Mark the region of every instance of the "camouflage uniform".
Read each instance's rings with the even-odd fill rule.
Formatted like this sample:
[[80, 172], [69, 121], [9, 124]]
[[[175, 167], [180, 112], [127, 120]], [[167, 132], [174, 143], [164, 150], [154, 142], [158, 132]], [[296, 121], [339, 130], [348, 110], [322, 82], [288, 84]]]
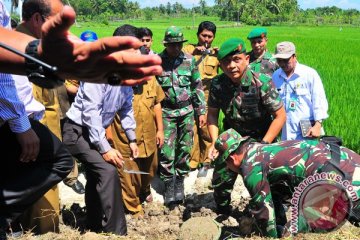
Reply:
[[[211, 83], [211, 79], [215, 77], [218, 73], [220, 65], [214, 50], [212, 50], [207, 54], [193, 54], [195, 50], [197, 45], [193, 44], [189, 44], [184, 47], [183, 51], [194, 56], [201, 76], [203, 88], [205, 96], [205, 100], [207, 102]], [[197, 168], [198, 164], [205, 162], [210, 162], [210, 159], [208, 159], [208, 151], [211, 144], [211, 139], [206, 125], [201, 128], [197, 122], [194, 126], [194, 143], [191, 151], [190, 166], [192, 168]]]
[[270, 52], [266, 51], [262, 57], [258, 58], [256, 58], [252, 50], [251, 52], [247, 53], [250, 57], [250, 67], [252, 71], [265, 74], [271, 77], [272, 75], [279, 67], [277, 63], [275, 57], [274, 59], [272, 55]]
[[[333, 155], [328, 144], [319, 140], [297, 140], [285, 141], [268, 145], [261, 144], [247, 138], [243, 138], [232, 129], [220, 134], [215, 146], [221, 153], [217, 160], [224, 162], [230, 154], [240, 147], [244, 156], [240, 166], [239, 171], [243, 178], [244, 183], [251, 196], [249, 204], [250, 212], [255, 219], [258, 227], [260, 227], [262, 234], [271, 237], [279, 237], [279, 233], [276, 227], [279, 223], [278, 209], [276, 202], [279, 195], [284, 200], [289, 200], [292, 196], [295, 187], [300, 187], [299, 185], [304, 179], [317, 173], [333, 172], [333, 170], [329, 170], [325, 167], [328, 167]], [[339, 167], [340, 171], [335, 173], [342, 175], [344, 180], [348, 180], [352, 184], [358, 199], [360, 196], [360, 156], [351, 150], [344, 147], [340, 147]], [[308, 226], [299, 220], [299, 230], [307, 230]], [[360, 201], [356, 201], [354, 206], [358, 207]], [[286, 221], [286, 216], [285, 221], [279, 224], [284, 226]], [[286, 188], [287, 191], [282, 190]]]
[[[190, 171], [189, 164], [190, 151], [193, 143], [193, 135], [194, 109], [198, 116], [206, 114], [206, 108], [200, 75], [195, 63], [195, 58], [188, 54], [181, 52], [179, 56], [174, 59], [170, 58], [165, 50], [159, 54], [162, 60], [162, 64], [163, 72], [157, 79], [165, 94], [165, 98], [162, 102], [164, 129], [164, 144], [159, 154], [160, 172], [160, 178], [164, 180], [168, 180], [176, 176], [182, 177]], [[170, 27], [167, 31], [172, 34]]]
[[[224, 113], [225, 117], [223, 121], [224, 130], [233, 128], [241, 134], [245, 136], [249, 136], [260, 142], [268, 130], [272, 120], [272, 113], [275, 112], [283, 106], [283, 104], [276, 89], [270, 77], [260, 73], [256, 73], [248, 69], [243, 77], [239, 86], [237, 86], [224, 74], [219, 75], [215, 78], [212, 81], [208, 103], [209, 107], [221, 109]], [[231, 192], [237, 176], [237, 174], [227, 169], [226, 163], [215, 163], [212, 183], [214, 188], [214, 197], [219, 209], [225, 209], [229, 207], [231, 199]]]

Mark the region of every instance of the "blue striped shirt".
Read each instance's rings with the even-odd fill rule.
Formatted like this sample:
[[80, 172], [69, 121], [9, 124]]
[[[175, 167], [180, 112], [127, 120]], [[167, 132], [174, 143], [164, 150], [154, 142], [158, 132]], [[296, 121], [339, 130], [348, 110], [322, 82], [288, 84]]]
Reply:
[[[24, 104], [19, 100], [13, 78], [10, 74], [0, 73], [0, 125], [4, 124], [4, 122], [8, 122], [12, 131], [16, 133], [24, 132], [31, 128], [31, 126], [25, 110]], [[10, 16], [6, 10], [2, 0], [0, 0], [0, 27], [10, 28]]]
[[82, 126], [86, 126], [89, 131], [90, 140], [96, 147], [100, 153], [104, 153], [110, 150], [111, 147], [105, 136], [105, 129], [110, 125], [114, 118], [116, 113], [118, 112], [120, 116], [122, 128], [124, 129], [126, 135], [129, 140], [135, 140], [136, 138], [135, 130], [136, 124], [132, 105], [133, 91], [131, 87], [121, 86], [112, 86], [108, 84], [97, 84], [81, 82], [74, 101], [66, 114], [69, 119]]

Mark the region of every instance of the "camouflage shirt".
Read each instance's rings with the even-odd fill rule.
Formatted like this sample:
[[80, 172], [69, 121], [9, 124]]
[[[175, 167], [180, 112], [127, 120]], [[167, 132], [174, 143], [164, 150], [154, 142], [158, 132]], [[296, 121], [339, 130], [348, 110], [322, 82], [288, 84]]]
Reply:
[[[244, 183], [249, 192], [251, 199], [249, 203], [250, 211], [262, 228], [262, 233], [267, 236], [277, 237], [275, 214], [273, 202], [273, 197], [269, 187], [275, 190], [274, 186], [278, 186], [285, 182], [289, 188], [290, 196], [287, 197], [290, 199], [295, 188], [306, 178], [320, 172], [323, 167], [331, 158], [331, 153], [326, 144], [317, 140], [292, 140], [269, 145], [265, 145], [257, 143], [246, 143], [242, 146], [246, 152], [240, 167], [240, 174], [242, 175]], [[341, 151], [339, 167], [349, 175], [347, 176], [352, 176], [349, 180], [356, 190], [358, 196], [360, 196], [360, 156], [349, 149], [340, 146]]]
[[272, 55], [270, 52], [266, 51], [261, 58], [256, 58], [253, 52], [254, 51], [251, 51], [247, 53], [250, 57], [250, 68], [255, 72], [262, 73], [267, 75], [271, 77], [272, 75], [279, 67], [277, 63], [275, 57], [274, 59]]
[[206, 112], [206, 107], [205, 98], [200, 75], [195, 63], [195, 58], [188, 54], [181, 53], [176, 59], [171, 59], [165, 50], [159, 54], [162, 60], [162, 65], [163, 71], [161, 75], [157, 77], [158, 82], [162, 88], [165, 94], [165, 98], [162, 103], [166, 104], [167, 103], [175, 106], [187, 101], [191, 101], [191, 104], [187, 106], [179, 108], [174, 107], [170, 108], [163, 106], [163, 114], [175, 117], [184, 115], [194, 110], [195, 110], [198, 115], [204, 115]]
[[256, 73], [248, 69], [241, 80], [241, 84], [237, 86], [224, 74], [219, 75], [212, 80], [209, 97], [208, 104], [209, 107], [221, 109], [225, 114], [224, 125], [224, 129], [233, 128], [244, 136], [250, 136], [258, 140], [262, 138], [266, 133], [272, 121], [272, 114], [282, 107], [283, 103], [270, 77], [260, 73]]

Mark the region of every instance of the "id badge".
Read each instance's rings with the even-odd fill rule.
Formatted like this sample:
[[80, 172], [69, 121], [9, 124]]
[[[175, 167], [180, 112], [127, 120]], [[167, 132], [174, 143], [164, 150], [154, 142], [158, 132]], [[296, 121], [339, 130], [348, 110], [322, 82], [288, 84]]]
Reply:
[[296, 99], [292, 98], [291, 98], [289, 102], [289, 110], [294, 111], [295, 111], [297, 103]]

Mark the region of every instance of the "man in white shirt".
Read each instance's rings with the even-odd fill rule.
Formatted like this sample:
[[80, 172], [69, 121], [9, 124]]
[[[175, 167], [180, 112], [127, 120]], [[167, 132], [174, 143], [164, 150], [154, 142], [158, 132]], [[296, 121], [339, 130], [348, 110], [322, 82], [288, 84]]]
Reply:
[[287, 117], [286, 123], [282, 130], [282, 140], [290, 140], [308, 138], [316, 138], [323, 134], [323, 122], [328, 116], [328, 104], [322, 82], [316, 70], [302, 64], [297, 61], [295, 50], [295, 45], [291, 42], [282, 42], [277, 44], [274, 57], [277, 59], [277, 62], [280, 67], [272, 76], [277, 89], [285, 105]]

